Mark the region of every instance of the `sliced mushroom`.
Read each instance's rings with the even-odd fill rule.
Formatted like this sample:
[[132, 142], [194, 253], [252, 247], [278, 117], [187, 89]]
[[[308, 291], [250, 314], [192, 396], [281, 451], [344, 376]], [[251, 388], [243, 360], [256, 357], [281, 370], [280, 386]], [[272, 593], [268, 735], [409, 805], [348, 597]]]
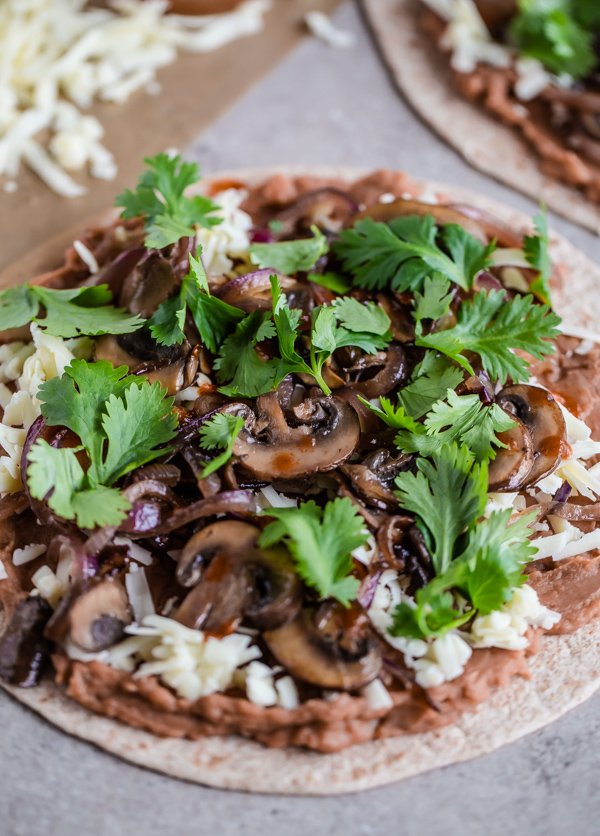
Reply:
[[148, 319], [156, 310], [176, 289], [176, 282], [173, 268], [170, 262], [158, 252], [153, 252], [132, 270], [124, 281], [119, 296], [119, 306], [127, 308], [132, 314], [139, 314]]
[[[391, 343], [386, 352], [381, 352], [377, 355], [369, 355], [362, 358], [351, 367], [345, 370], [350, 374], [357, 373], [358, 379], [355, 383], [351, 381], [348, 385], [365, 398], [370, 399], [386, 395], [402, 382], [406, 376], [406, 365], [404, 351], [400, 345]], [[381, 370], [368, 379], [362, 379], [363, 374], [370, 371], [373, 367]]]
[[356, 492], [370, 505], [377, 508], [390, 511], [397, 507], [398, 503], [398, 499], [393, 493], [369, 467], [364, 464], [345, 464], [339, 468], [350, 480]]
[[530, 433], [534, 452], [534, 462], [522, 485], [531, 485], [553, 472], [558, 465], [562, 456], [566, 451], [566, 428], [564, 419], [559, 406], [551, 394], [547, 390], [531, 385], [519, 384], [505, 387], [497, 396], [497, 403], [509, 414], [520, 419]]
[[[213, 564], [217, 557], [227, 557], [231, 567], [230, 577], [222, 586], [223, 591], [231, 589], [241, 590], [246, 578], [246, 593], [239, 595], [238, 617], [247, 616], [253, 624], [261, 629], [269, 629], [282, 624], [295, 616], [301, 605], [302, 586], [295, 571], [288, 552], [284, 547], [261, 548], [257, 545], [261, 530], [250, 524], [234, 520], [222, 520], [211, 524], [192, 536], [184, 548], [178, 560], [177, 579], [181, 585], [202, 587], [215, 582], [215, 569]], [[194, 627], [201, 627], [207, 615], [197, 605], [204, 600], [204, 593], [197, 591], [184, 611], [187, 621], [194, 609]], [[224, 578], [219, 575], [217, 580], [220, 585]], [[239, 569], [244, 568], [245, 575]]]
[[288, 424], [275, 391], [257, 398], [257, 415], [254, 419], [250, 410], [242, 404], [234, 404], [221, 410], [246, 415], [246, 424], [234, 444], [233, 453], [240, 458], [244, 470], [261, 480], [294, 479], [306, 475], [333, 470], [351, 456], [358, 444], [360, 433], [360, 425], [356, 413], [349, 404], [333, 396], [311, 398], [294, 409], [299, 425], [293, 428]]
[[167, 390], [167, 394], [172, 395], [190, 385], [195, 376], [198, 364], [197, 352], [191, 350], [190, 342], [184, 341], [181, 345], [161, 346], [152, 337], [147, 327], [133, 333], [120, 335], [103, 335], [95, 341], [95, 360], [109, 360], [115, 367], [126, 365], [132, 374], [142, 374], [153, 384], [156, 380]]
[[112, 646], [124, 636], [124, 629], [132, 620], [126, 590], [120, 582], [110, 579], [91, 582], [87, 587], [73, 588], [70, 593], [65, 597], [48, 623], [45, 632], [46, 637], [61, 644], [69, 640], [79, 648], [87, 652], [97, 652]]
[[49, 657], [50, 643], [44, 636], [44, 629], [52, 613], [52, 607], [40, 596], [26, 598], [16, 607], [4, 634], [0, 640], [0, 676], [5, 682], [23, 687], [32, 687], [36, 685], [45, 664]]
[[366, 685], [379, 675], [382, 665], [382, 659], [378, 644], [372, 637], [363, 611], [356, 603], [346, 611], [341, 605], [327, 603], [316, 608], [306, 606], [294, 619], [278, 629], [265, 632], [263, 636], [270, 650], [278, 661], [295, 676], [307, 682], [327, 689], [353, 691]]
[[208, 566], [201, 580], [186, 597], [174, 616], [175, 620], [192, 629], [201, 629], [206, 632], [218, 635], [225, 635], [234, 631], [242, 620], [246, 604], [252, 589], [252, 580], [248, 567], [236, 562], [234, 558], [219, 552]]
[[533, 443], [531, 436], [524, 424], [514, 415], [510, 416], [518, 423], [512, 428], [497, 435], [498, 439], [507, 446], [499, 448], [495, 458], [489, 463], [488, 476], [489, 485], [488, 489], [493, 492], [513, 491], [522, 486], [531, 471], [535, 457]]

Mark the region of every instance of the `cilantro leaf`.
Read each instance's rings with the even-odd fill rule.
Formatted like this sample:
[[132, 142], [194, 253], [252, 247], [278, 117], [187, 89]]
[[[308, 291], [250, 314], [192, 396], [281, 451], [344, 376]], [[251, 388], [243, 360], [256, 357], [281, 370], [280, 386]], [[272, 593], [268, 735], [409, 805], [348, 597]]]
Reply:
[[54, 448], [45, 441], [37, 440], [32, 446], [28, 455], [27, 481], [31, 495], [39, 499], [46, 499], [49, 506], [56, 514], [64, 519], [75, 519], [79, 528], [92, 529], [96, 526], [118, 525], [123, 519], [131, 506], [128, 500], [116, 489], [104, 486], [90, 487], [86, 475], [77, 459], [77, 451], [82, 448]]
[[398, 402], [412, 418], [417, 419], [423, 416], [435, 402], [444, 396], [448, 389], [455, 389], [462, 381], [464, 377], [464, 372], [452, 364], [448, 358], [442, 355], [437, 355], [435, 351], [427, 351], [422, 361], [415, 367], [410, 382], [398, 392]]
[[432, 461], [422, 458], [417, 459], [418, 473], [401, 473], [396, 478], [397, 494], [401, 507], [414, 513], [417, 517], [421, 529], [429, 536], [433, 564], [437, 574], [443, 574], [448, 568], [454, 556], [456, 541], [472, 522], [482, 515], [487, 496], [487, 464], [473, 464], [473, 459], [468, 449], [459, 447], [455, 444], [445, 445], [431, 456]]
[[537, 235], [529, 236], [524, 236], [523, 245], [523, 251], [527, 261], [539, 274], [528, 289], [544, 303], [552, 307], [549, 283], [551, 272], [551, 261], [549, 253], [549, 238], [545, 206], [542, 205], [542, 212], [534, 217], [534, 225]]
[[394, 408], [388, 398], [384, 397], [380, 397], [380, 407], [374, 406], [370, 401], [366, 400], [359, 395], [358, 398], [364, 405], [368, 407], [385, 423], [389, 426], [395, 429], [401, 429], [409, 431], [409, 433], [424, 434], [425, 432], [423, 425], [417, 423], [407, 414], [402, 406]]
[[135, 191], [127, 189], [116, 197], [115, 205], [123, 209], [121, 216], [126, 219], [141, 216], [146, 217], [146, 246], [151, 247], [162, 248], [187, 236], [195, 237], [195, 225], [210, 228], [222, 222], [221, 218], [213, 216], [220, 208], [209, 199], [202, 196], [186, 197], [183, 192], [201, 178], [197, 163], [184, 162], [179, 155], [171, 156], [163, 153], [144, 159], [147, 169], [138, 179], [138, 183]]
[[[376, 222], [369, 218], [358, 221], [353, 229], [344, 230], [340, 234], [340, 240], [333, 245], [333, 251], [342, 262], [344, 269], [353, 275], [355, 285], [369, 289], [420, 290], [426, 276], [435, 270], [467, 291], [472, 286], [476, 274], [490, 264], [490, 256], [496, 244], [484, 246], [457, 225], [449, 224], [439, 231], [432, 216], [413, 216], [394, 218], [389, 224]], [[438, 236], [451, 254], [446, 253], [437, 243]]]
[[227, 462], [231, 457], [234, 444], [244, 424], [244, 419], [240, 416], [236, 416], [224, 413], [217, 413], [204, 423], [200, 431], [200, 447], [207, 450], [212, 450], [216, 448], [225, 448], [222, 453], [204, 466], [201, 477], [206, 477], [217, 470]]
[[[137, 315], [133, 316], [123, 309], [107, 305], [112, 299], [112, 294], [105, 285], [64, 290], [54, 290], [40, 286], [27, 284], [16, 288], [10, 288], [0, 294], [0, 330], [22, 326], [33, 320], [51, 335], [66, 338], [76, 337], [82, 335], [120, 334], [133, 332], [143, 326], [144, 320]], [[40, 304], [46, 313], [43, 317], [39, 315]]]
[[450, 291], [450, 283], [444, 276], [439, 273], [434, 273], [433, 276], [429, 276], [424, 279], [422, 294], [417, 291], [414, 292], [415, 308], [414, 313], [415, 319], [419, 322], [424, 319], [438, 320], [447, 314], [452, 300], [452, 295]]
[[166, 345], [181, 344], [185, 338], [184, 330], [186, 315], [186, 302], [181, 292], [163, 301], [148, 321], [148, 325], [152, 336], [159, 344]]
[[164, 301], [153, 315], [148, 322], [152, 336], [162, 345], [180, 344], [185, 338], [184, 330], [186, 311], [188, 307], [203, 343], [215, 355], [225, 339], [245, 316], [244, 312], [210, 295], [207, 278], [201, 261], [189, 255], [190, 272], [184, 277], [178, 294]]
[[105, 403], [105, 414], [102, 420], [103, 433], [108, 440], [108, 449], [105, 458], [98, 467], [98, 478], [101, 483], [110, 485], [132, 470], [143, 465], [168, 452], [168, 448], [155, 449], [160, 445], [164, 445], [174, 438], [177, 425], [177, 417], [172, 411], [174, 400], [166, 397], [159, 381], [151, 385], [130, 385], [118, 396], [112, 393]]
[[423, 639], [440, 637], [450, 630], [458, 628], [471, 619], [473, 614], [471, 610], [463, 613], [456, 608], [452, 594], [447, 591], [438, 592], [430, 584], [416, 591], [415, 598], [416, 606], [412, 606], [404, 600], [398, 604], [393, 614], [393, 624], [390, 630], [391, 635], [412, 638]]
[[267, 548], [282, 540], [295, 559], [300, 576], [324, 598], [334, 597], [346, 607], [356, 596], [360, 585], [358, 579], [350, 575], [353, 567], [351, 551], [366, 543], [369, 535], [364, 526], [364, 522], [348, 498], [338, 498], [321, 508], [312, 500], [302, 504], [297, 508], [271, 508], [261, 513], [277, 520], [264, 529], [259, 540], [259, 545]]
[[[517, 13], [510, 23], [510, 36], [522, 54], [537, 59], [551, 72], [559, 75], [565, 73], [577, 79], [587, 76], [598, 63], [593, 47], [594, 34], [585, 30], [572, 15], [570, 4], [567, 0], [546, 0], [542, 3], [538, 0], [519, 0]], [[585, 9], [584, 18], [589, 19]]]
[[326, 237], [314, 224], [311, 228], [313, 234], [312, 238], [284, 241], [271, 244], [261, 243], [254, 244], [249, 248], [250, 260], [261, 269], [269, 268], [289, 276], [299, 271], [309, 271], [321, 256], [328, 252], [328, 243]]
[[254, 347], [261, 341], [275, 336], [275, 329], [268, 312], [254, 311], [237, 324], [234, 332], [224, 340], [214, 366], [219, 382], [228, 384], [221, 386], [220, 391], [230, 396], [256, 397], [275, 388], [285, 375], [282, 371], [281, 361], [273, 360], [264, 361], [258, 355]]
[[417, 452], [426, 457], [439, 450], [445, 444], [449, 444], [455, 441], [469, 449], [476, 461], [480, 462], [495, 458], [497, 446], [507, 446], [497, 438], [496, 433], [507, 431], [515, 425], [515, 421], [496, 404], [484, 407], [477, 394], [460, 396], [450, 388], [446, 394], [447, 402], [440, 400], [433, 405], [425, 420], [424, 425], [417, 424], [417, 431], [406, 428], [396, 436], [395, 442], [399, 449], [407, 453]]
[[62, 376], [51, 379], [41, 386], [38, 396], [42, 402], [41, 411], [49, 426], [66, 426], [78, 435], [89, 461], [86, 473], [77, 460], [61, 449], [50, 454], [39, 440], [31, 447], [37, 467], [27, 469], [28, 483], [33, 496], [44, 500], [49, 490], [53, 489], [51, 507], [65, 519], [86, 519], [80, 524], [89, 529], [97, 525], [118, 524], [130, 506], [117, 489], [111, 491], [110, 486], [129, 471], [165, 453], [165, 448], [155, 449], [174, 438], [177, 420], [172, 410], [174, 398], [165, 398], [159, 383], [151, 385], [144, 379], [122, 376], [128, 372], [126, 367], [115, 368], [106, 361], [91, 363], [74, 359]]
[[0, 331], [23, 326], [34, 320], [38, 312], [39, 307], [39, 303], [35, 298], [32, 293], [29, 285], [17, 286], [19, 287], [9, 288], [0, 294]]
[[344, 278], [333, 272], [328, 272], [323, 274], [311, 273], [308, 274], [307, 279], [328, 289], [337, 294], [345, 294], [350, 290], [351, 284]]
[[479, 354], [482, 366], [492, 379], [497, 379], [503, 384], [509, 375], [515, 383], [529, 380], [528, 362], [514, 353], [514, 349], [520, 349], [541, 360], [545, 355], [554, 353], [554, 346], [550, 341], [558, 335], [557, 327], [561, 319], [545, 305], [535, 304], [532, 295], [514, 297], [508, 301], [504, 302], [504, 292], [492, 290], [488, 293], [482, 291], [475, 294], [472, 300], [466, 302], [458, 309], [456, 325], [451, 329], [416, 337], [415, 344], [445, 353], [473, 374], [472, 366], [462, 352], [469, 351]]
[[332, 304], [337, 318], [345, 328], [353, 332], [363, 332], [384, 337], [390, 341], [392, 337], [390, 330], [391, 320], [383, 308], [373, 302], [362, 303], [350, 296], [336, 298]]

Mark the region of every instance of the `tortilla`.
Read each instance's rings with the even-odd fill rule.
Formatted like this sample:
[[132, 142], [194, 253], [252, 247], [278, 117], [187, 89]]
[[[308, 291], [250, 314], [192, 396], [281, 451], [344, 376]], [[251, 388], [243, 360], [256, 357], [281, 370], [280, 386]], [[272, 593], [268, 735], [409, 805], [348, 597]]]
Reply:
[[446, 55], [440, 51], [419, 25], [419, 12], [426, 8], [420, 0], [362, 0], [367, 16], [393, 78], [406, 99], [421, 117], [474, 167], [536, 200], [543, 200], [553, 211], [596, 233], [600, 233], [600, 207], [587, 200], [577, 188], [570, 187], [550, 178], [540, 170], [540, 158], [518, 132], [500, 122], [484, 110], [463, 98], [454, 85], [448, 68]]
[[[489, 752], [548, 724], [588, 698], [600, 687], [600, 621], [596, 620], [571, 635], [542, 637], [542, 650], [529, 660], [531, 679], [515, 677], [507, 687], [498, 690], [472, 713], [465, 714], [454, 724], [433, 732], [364, 743], [329, 755], [295, 748], [271, 749], [236, 736], [208, 738], [197, 741], [159, 737], [91, 712], [65, 696], [63, 689], [48, 678], [33, 690], [1, 685], [17, 699], [60, 728], [133, 763], [176, 777], [216, 787], [256, 792], [307, 795], [339, 794], [375, 787]], [[592, 326], [595, 304], [597, 316], [600, 305], [590, 291], [600, 280], [600, 269], [560, 236], [553, 236], [552, 255], [562, 273], [571, 272], [573, 280], [553, 289], [556, 306], [570, 326]], [[426, 181], [415, 183], [415, 189], [437, 194], [445, 202], [465, 202], [481, 208], [517, 230], [530, 228], [530, 218], [494, 201], [462, 189]], [[257, 184], [277, 172], [354, 180], [366, 172], [357, 169], [305, 168], [232, 170], [205, 179], [202, 184], [205, 191], [213, 181], [222, 179]], [[0, 287], [34, 274], [33, 269], [54, 267], [60, 261], [59, 249], [74, 240], [72, 230], [29, 254], [0, 276]], [[578, 299], [567, 301], [567, 291]], [[107, 222], [114, 213], [104, 215]]]

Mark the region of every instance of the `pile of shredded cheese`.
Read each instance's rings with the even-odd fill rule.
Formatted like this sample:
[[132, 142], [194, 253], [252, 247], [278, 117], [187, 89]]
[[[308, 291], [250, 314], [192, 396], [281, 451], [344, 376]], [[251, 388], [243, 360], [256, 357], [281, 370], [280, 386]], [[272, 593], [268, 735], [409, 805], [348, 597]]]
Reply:
[[168, 0], [111, 0], [109, 8], [88, 8], [86, 0], [4, 0], [0, 5], [0, 176], [4, 175], [4, 190], [10, 192], [16, 189], [15, 179], [23, 161], [56, 192], [66, 197], [76, 197], [88, 191], [68, 174], [88, 168], [93, 178], [114, 179], [117, 171], [114, 155], [101, 143], [105, 130], [96, 118], [83, 112], [97, 100], [120, 103], [141, 87], [152, 93], [160, 93], [155, 71], [175, 61], [179, 50], [200, 53], [215, 50], [235, 39], [257, 33], [263, 27], [263, 15], [271, 7], [271, 0], [247, 0], [230, 13], [198, 17], [167, 15]]

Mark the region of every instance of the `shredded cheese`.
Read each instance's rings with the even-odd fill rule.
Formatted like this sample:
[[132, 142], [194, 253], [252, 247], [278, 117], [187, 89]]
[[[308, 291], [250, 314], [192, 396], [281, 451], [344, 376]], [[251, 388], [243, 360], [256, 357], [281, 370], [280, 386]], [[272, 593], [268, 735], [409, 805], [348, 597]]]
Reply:
[[202, 53], [215, 50], [236, 39], [260, 32], [264, 16], [272, 0], [248, 0], [232, 11], [224, 14], [199, 17], [168, 15], [168, 0], [114, 0], [105, 8], [90, 7], [86, 0], [3, 0], [0, 7], [0, 175], [6, 175], [5, 192], [12, 192], [20, 166], [23, 161], [56, 192], [66, 197], [77, 197], [88, 191], [69, 174], [88, 168], [93, 178], [114, 179], [117, 169], [113, 155], [102, 143], [104, 130], [97, 118], [83, 113], [95, 100], [122, 103], [135, 91], [145, 87], [156, 95], [156, 71], [175, 61], [179, 51]]

